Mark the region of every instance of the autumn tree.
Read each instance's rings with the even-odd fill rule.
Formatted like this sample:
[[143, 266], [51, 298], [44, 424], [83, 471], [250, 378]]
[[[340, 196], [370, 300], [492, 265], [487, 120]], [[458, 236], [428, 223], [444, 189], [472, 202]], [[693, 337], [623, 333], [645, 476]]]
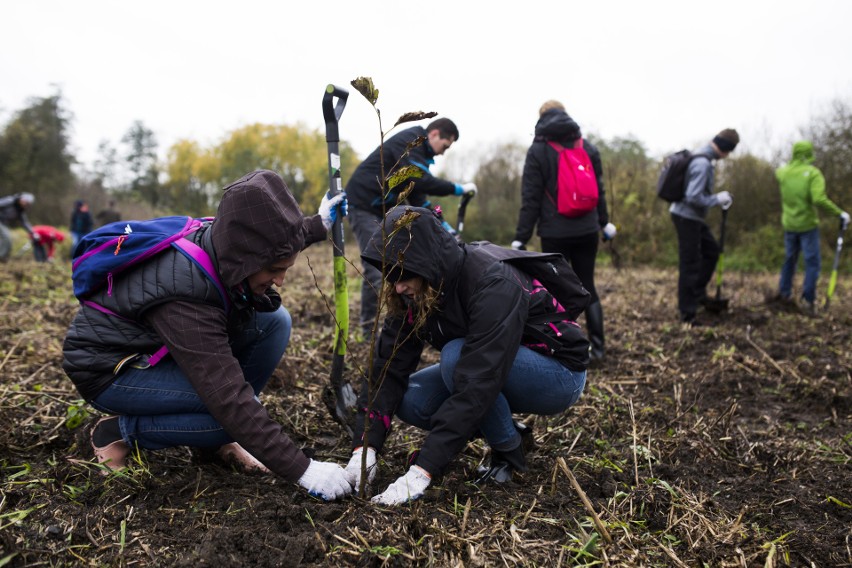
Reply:
[[[233, 131], [217, 145], [206, 149], [191, 140], [180, 140], [169, 149], [166, 170], [168, 175], [167, 192], [172, 200], [195, 211], [206, 205], [208, 210], [218, 202], [222, 188], [249, 172], [259, 169], [269, 169], [280, 174], [304, 210], [310, 212], [316, 209], [328, 188], [327, 169], [327, 153], [324, 135], [303, 125], [271, 125], [255, 123]], [[349, 144], [341, 141], [342, 172], [353, 172], [358, 162]]]

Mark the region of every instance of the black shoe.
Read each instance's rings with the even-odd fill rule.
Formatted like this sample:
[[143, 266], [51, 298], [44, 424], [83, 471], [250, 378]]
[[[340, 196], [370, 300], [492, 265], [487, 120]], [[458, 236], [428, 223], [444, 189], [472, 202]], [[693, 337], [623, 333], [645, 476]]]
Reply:
[[524, 446], [523, 442], [516, 448], [509, 451], [500, 451], [492, 449], [490, 465], [487, 467], [481, 467], [477, 468], [476, 477], [471, 481], [476, 485], [482, 485], [491, 483], [504, 484], [512, 481], [514, 471], [523, 472], [527, 470]]
[[700, 320], [698, 320], [694, 314], [690, 314], [692, 315], [682, 316], [680, 321], [690, 327], [702, 327], [706, 324]]
[[513, 468], [506, 462], [495, 462], [493, 455], [492, 458], [492, 464], [488, 467], [481, 466], [477, 468], [477, 477], [471, 482], [476, 485], [483, 485], [491, 483], [501, 485], [512, 481], [513, 477]]

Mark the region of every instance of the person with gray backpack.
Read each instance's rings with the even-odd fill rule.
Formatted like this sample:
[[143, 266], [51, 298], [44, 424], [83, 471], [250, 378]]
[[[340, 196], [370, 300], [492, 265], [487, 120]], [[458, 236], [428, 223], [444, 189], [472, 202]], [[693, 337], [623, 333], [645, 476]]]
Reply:
[[715, 168], [715, 161], [726, 158], [735, 148], [739, 142], [739, 136], [736, 130], [728, 128], [721, 131], [707, 144], [693, 153], [693, 158], [688, 162], [684, 183], [684, 197], [670, 205], [669, 212], [677, 233], [679, 258], [678, 305], [681, 321], [691, 326], [700, 325], [696, 317], [697, 308], [707, 301], [706, 287], [716, 269], [720, 248], [705, 220], [709, 208], [717, 205], [726, 210], [732, 205], [732, 195], [726, 191], [713, 193]]

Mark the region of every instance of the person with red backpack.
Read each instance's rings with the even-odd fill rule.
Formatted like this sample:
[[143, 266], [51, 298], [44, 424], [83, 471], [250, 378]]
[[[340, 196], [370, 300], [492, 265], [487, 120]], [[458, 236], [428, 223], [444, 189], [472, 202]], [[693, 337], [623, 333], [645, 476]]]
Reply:
[[[280, 361], [289, 341], [293, 321], [275, 287], [282, 287], [286, 273], [306, 246], [324, 239], [337, 216], [346, 214], [343, 194], [322, 200], [317, 216], [304, 216], [282, 178], [274, 172], [259, 169], [226, 186], [215, 219], [203, 221], [184, 237], [183, 248], [195, 251], [191, 256], [172, 246], [159, 247], [129, 269], [111, 273], [107, 283], [87, 290], [63, 343], [63, 368], [84, 400], [105, 415], [91, 430], [91, 446], [104, 471], [123, 469], [133, 448], [152, 450], [188, 445], [245, 469], [278, 475], [329, 501], [352, 493], [350, 474], [335, 463], [312, 460], [297, 446], [258, 398]], [[109, 240], [76, 258], [74, 272], [78, 274], [98, 265], [98, 254], [106, 249], [115, 254], [133, 247], [142, 222], [127, 221], [126, 239]]]
[[[522, 201], [515, 236], [510, 248], [523, 249], [531, 237], [536, 225], [542, 251], [561, 253], [570, 263], [583, 285], [591, 293], [591, 301], [585, 312], [587, 329], [591, 346], [591, 359], [594, 364], [603, 360], [605, 353], [605, 344], [602, 306], [595, 287], [594, 274], [600, 232], [606, 241], [616, 235], [616, 227], [609, 221], [600, 154], [597, 148], [587, 140], [583, 139], [580, 127], [569, 115], [560, 101], [550, 100], [541, 105], [535, 131], [535, 138], [527, 153], [522, 176]], [[597, 201], [589, 203], [584, 211], [581, 205], [573, 211], [566, 211], [561, 199], [560, 174], [562, 155], [561, 148], [573, 149], [574, 154], [586, 155], [594, 173], [594, 181], [597, 187]]]

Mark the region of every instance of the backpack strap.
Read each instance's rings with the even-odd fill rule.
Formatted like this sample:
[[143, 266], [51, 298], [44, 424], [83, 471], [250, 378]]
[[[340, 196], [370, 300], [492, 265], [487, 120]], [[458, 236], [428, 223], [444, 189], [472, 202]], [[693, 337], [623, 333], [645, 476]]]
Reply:
[[211, 258], [201, 247], [185, 238], [181, 238], [171, 244], [182, 253], [201, 269], [214, 284], [216, 286], [225, 307], [227, 313], [230, 309], [231, 305], [230, 300], [224, 285], [220, 279]]

